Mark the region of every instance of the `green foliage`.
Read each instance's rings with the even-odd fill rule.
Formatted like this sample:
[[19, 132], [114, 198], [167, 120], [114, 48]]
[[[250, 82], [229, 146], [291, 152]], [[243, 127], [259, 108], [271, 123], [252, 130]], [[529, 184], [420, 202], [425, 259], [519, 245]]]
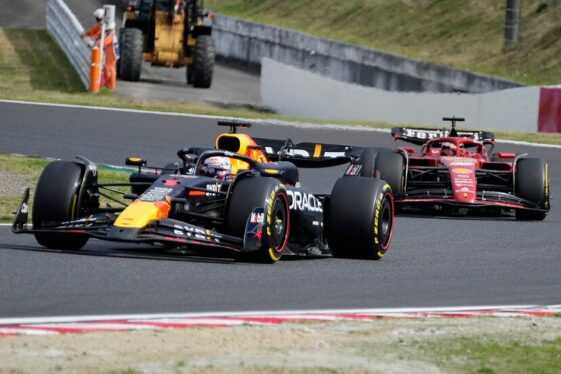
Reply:
[[521, 36], [519, 43], [513, 47], [506, 49], [503, 44], [506, 1], [474, 0], [470, 1], [458, 0], [354, 0], [350, 1], [324, 0], [301, 1], [297, 0], [207, 0], [206, 4], [215, 11], [260, 22], [273, 24], [351, 43], [384, 50], [412, 57], [499, 76], [532, 84], [552, 84], [561, 81], [561, 66], [559, 62], [561, 53], [561, 28], [558, 21], [561, 17], [561, 2], [557, 0], [523, 0]]
[[[9, 192], [0, 194], [0, 222], [10, 222], [15, 218], [13, 214], [21, 201], [22, 193], [25, 187], [31, 187], [30, 205], [33, 205], [33, 196], [34, 188], [41, 172], [49, 161], [44, 159], [29, 157], [5, 155], [0, 154], [0, 173], [4, 176], [4, 180], [0, 181], [0, 188]], [[114, 169], [101, 166], [99, 168], [98, 183], [118, 183], [127, 182], [129, 173], [123, 170], [118, 171]], [[118, 205], [107, 199], [102, 197], [99, 202], [104, 206], [108, 203], [114, 206]], [[109, 196], [122, 200], [121, 195], [109, 192]], [[114, 189], [125, 192], [129, 189], [125, 187], [114, 187]]]
[[505, 338], [480, 336], [476, 338], [470, 337], [464, 337], [431, 343], [423, 343], [418, 348], [427, 354], [427, 358], [441, 366], [461, 372], [492, 373], [525, 373], [548, 373], [561, 372], [561, 338], [536, 342], [527, 342]]
[[85, 91], [76, 72], [70, 65], [66, 57], [44, 30], [14, 29], [7, 28], [0, 30], [0, 91], [19, 89], [38, 89], [46, 91], [54, 91], [70, 93], [76, 93]]

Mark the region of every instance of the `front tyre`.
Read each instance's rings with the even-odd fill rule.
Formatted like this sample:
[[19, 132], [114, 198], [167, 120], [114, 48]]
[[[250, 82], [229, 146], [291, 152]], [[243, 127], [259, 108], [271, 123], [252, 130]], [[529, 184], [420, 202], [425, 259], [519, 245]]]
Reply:
[[234, 185], [227, 212], [227, 229], [230, 234], [239, 237], [244, 237], [247, 222], [253, 210], [260, 207], [264, 207], [264, 224], [261, 234], [261, 246], [258, 250], [247, 253], [240, 253], [236, 258], [237, 260], [262, 263], [275, 263], [282, 257], [288, 241], [290, 230], [290, 214], [287, 194], [283, 185], [277, 179], [262, 177], [249, 177], [240, 180]]
[[[48, 164], [41, 174], [35, 191], [32, 215], [33, 229], [40, 229], [52, 223], [76, 219], [80, 208], [79, 195], [80, 187], [82, 180], [82, 167], [76, 163], [68, 161], [55, 161]], [[50, 249], [77, 250], [83, 247], [88, 240], [88, 237], [83, 235], [67, 234], [36, 233], [35, 237], [38, 243], [45, 247]]]
[[390, 247], [393, 236], [394, 222], [394, 208], [392, 190], [388, 183], [378, 178], [358, 177], [342, 177], [336, 182], [329, 200], [326, 221], [326, 235], [329, 247], [334, 257], [347, 258], [358, 258], [380, 260]]
[[517, 161], [516, 165], [515, 192], [517, 196], [536, 204], [546, 211], [516, 210], [516, 218], [519, 220], [541, 220], [545, 219], [547, 212], [550, 208], [549, 195], [549, 186], [548, 165], [544, 160], [536, 158], [522, 158]]

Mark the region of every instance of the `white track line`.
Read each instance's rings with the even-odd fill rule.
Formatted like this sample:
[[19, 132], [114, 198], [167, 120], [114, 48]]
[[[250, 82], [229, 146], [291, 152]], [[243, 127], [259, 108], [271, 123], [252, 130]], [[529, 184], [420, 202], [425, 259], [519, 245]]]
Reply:
[[502, 305], [500, 306], [479, 306], [445, 307], [403, 308], [350, 309], [306, 310], [278, 311], [218, 312], [204, 313], [138, 314], [106, 315], [70, 316], [47, 317], [5, 318], [0, 319], [0, 325], [25, 324], [68, 323], [122, 320], [168, 320], [172, 319], [176, 320], [181, 319], [225, 317], [283, 317], [290, 318], [319, 315], [344, 314], [373, 314], [444, 313], [486, 311], [500, 311], [504, 313], [513, 311], [536, 310], [544, 310], [561, 311], [561, 305], [550, 305], [546, 306], [534, 305]]
[[[232, 120], [234, 117], [212, 115], [194, 114], [174, 112], [165, 112], [144, 110], [134, 109], [120, 108], [98, 107], [81, 105], [48, 103], [0, 99], [0, 103], [41, 106], [94, 110], [109, 111], [132, 113], [191, 118], [199, 118], [219, 120]], [[267, 120], [248, 118], [235, 118], [236, 120], [258, 124], [285, 126], [319, 129], [330, 129], [352, 131], [367, 131], [389, 133], [390, 129], [367, 127], [369, 126], [355, 125], [327, 124], [314, 124], [302, 122], [293, 122], [278, 120]], [[510, 140], [496, 139], [502, 143], [520, 145], [535, 147], [550, 148], [561, 149], [561, 145], [544, 144]]]

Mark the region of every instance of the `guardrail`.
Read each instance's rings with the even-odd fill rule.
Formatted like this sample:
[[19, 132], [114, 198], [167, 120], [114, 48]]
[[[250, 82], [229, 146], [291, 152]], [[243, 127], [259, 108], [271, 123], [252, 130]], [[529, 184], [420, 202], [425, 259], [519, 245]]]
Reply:
[[83, 84], [87, 88], [89, 83], [90, 50], [80, 36], [85, 30], [76, 17], [68, 7], [63, 0], [48, 0], [46, 22], [48, 31], [63, 51], [77, 72]]

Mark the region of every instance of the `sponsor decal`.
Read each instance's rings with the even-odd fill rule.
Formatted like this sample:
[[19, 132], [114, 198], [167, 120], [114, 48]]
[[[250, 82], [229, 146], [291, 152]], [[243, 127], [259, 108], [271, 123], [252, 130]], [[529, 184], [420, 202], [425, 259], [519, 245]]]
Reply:
[[207, 197], [213, 197], [217, 196], [217, 194], [212, 192], [219, 192], [221, 189], [222, 184], [218, 183], [211, 184], [207, 184], [205, 188], [208, 192], [206, 194]]
[[172, 188], [154, 187], [143, 193], [139, 199], [140, 201], [151, 202], [161, 201], [165, 200], [166, 196], [174, 190]]
[[250, 217], [250, 222], [253, 223], [263, 223], [264, 221], [264, 213], [252, 213]]
[[470, 166], [474, 165], [474, 162], [458, 161], [454, 161], [450, 163], [450, 166]]
[[472, 172], [472, 170], [467, 168], [463, 168], [455, 167], [457, 168], [452, 168], [452, 172], [456, 173], [457, 174], [464, 175], [473, 173]]
[[174, 234], [179, 236], [183, 236], [190, 239], [205, 240], [212, 241], [220, 243], [220, 239], [221, 235], [213, 233], [211, 230], [204, 229], [193, 225], [184, 224], [186, 225], [174, 225]]
[[299, 191], [288, 190], [287, 193], [289, 197], [290, 203], [289, 209], [294, 210], [305, 211], [318, 212], [323, 212], [322, 205], [320, 201], [312, 194]]
[[439, 137], [447, 136], [448, 132], [446, 131], [437, 131], [439, 130], [431, 131], [422, 131], [410, 129], [405, 129], [404, 134], [402, 134], [406, 137], [410, 137], [419, 139], [423, 140], [425, 139], [427, 140]]
[[[297, 149], [294, 148], [284, 151], [284, 154], [288, 156], [296, 156], [300, 157], [309, 158], [311, 157], [310, 153], [306, 150], [302, 149]], [[341, 157], [345, 156], [346, 153], [343, 151], [333, 151], [329, 152], [323, 152], [323, 157], [332, 158]], [[319, 157], [321, 156], [321, 152], [319, 153], [314, 153], [313, 157]], [[268, 149], [266, 153], [269, 153]], [[315, 148], [314, 151], [316, 150]]]
[[345, 175], [349, 175], [354, 176], [359, 175], [363, 165], [357, 164], [350, 164], [345, 173]]

